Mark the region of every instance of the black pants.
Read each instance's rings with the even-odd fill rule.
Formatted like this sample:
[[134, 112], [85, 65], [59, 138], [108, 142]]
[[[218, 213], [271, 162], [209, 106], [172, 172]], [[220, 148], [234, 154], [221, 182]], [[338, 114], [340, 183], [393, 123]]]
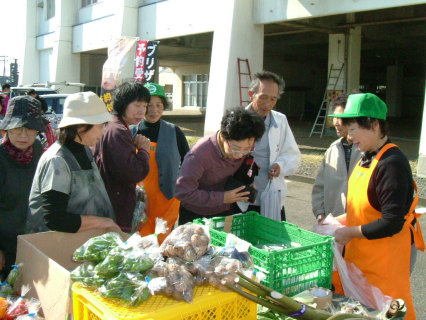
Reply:
[[181, 204], [179, 210], [179, 216], [178, 225], [182, 225], [188, 222], [192, 222], [194, 219], [218, 217], [223, 216], [227, 216], [235, 214], [241, 212], [236, 204], [232, 204], [230, 210], [211, 215], [200, 215], [187, 209]]
[[[255, 211], [259, 213], [262, 211], [260, 211], [261, 207], [256, 205], [249, 205], [249, 206], [246, 212], [253, 211]], [[282, 206], [281, 210], [280, 214], [281, 212], [281, 221], [286, 221], [286, 218], [284, 206]]]

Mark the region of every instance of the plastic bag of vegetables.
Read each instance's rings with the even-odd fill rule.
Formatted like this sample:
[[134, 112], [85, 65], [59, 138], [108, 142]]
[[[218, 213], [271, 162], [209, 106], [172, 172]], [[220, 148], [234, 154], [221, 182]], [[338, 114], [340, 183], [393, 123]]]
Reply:
[[23, 285], [21, 291], [21, 295], [17, 299], [10, 303], [10, 304], [4, 317], [2, 318], [5, 320], [13, 320], [17, 318], [17, 317], [21, 315], [28, 314], [28, 308], [27, 301], [25, 297], [28, 292], [29, 292], [30, 288], [29, 286]]
[[128, 305], [133, 306], [137, 306], [142, 302], [147, 300], [150, 296], [150, 291], [148, 287], [148, 284], [145, 280], [144, 276], [139, 273], [121, 272], [115, 277], [109, 280], [97, 290], [103, 297], [113, 299], [119, 299]]
[[198, 287], [206, 283], [205, 273], [208, 267], [210, 266], [212, 257], [209, 255], [205, 255], [197, 260], [193, 262], [188, 262], [180, 258], [175, 257], [167, 259], [167, 263], [171, 265], [175, 264], [183, 267], [190, 273], [194, 276], [195, 283]]
[[160, 218], [156, 218], [155, 230], [154, 234], [142, 237], [138, 232], [134, 233], [126, 242], [129, 246], [135, 247], [153, 252], [157, 251], [159, 247], [158, 236], [160, 234], [165, 234], [168, 230], [167, 221]]
[[111, 250], [107, 256], [104, 261], [100, 262], [95, 268], [96, 273], [102, 276], [109, 277], [117, 276], [120, 271], [129, 272], [144, 272], [150, 269], [154, 266], [154, 262], [162, 259], [161, 255], [157, 254], [151, 254], [143, 250], [137, 248], [129, 247], [125, 245], [114, 248]]
[[108, 254], [110, 250], [124, 243], [123, 242], [119, 234], [115, 232], [110, 232], [90, 239], [84, 244], [75, 251], [72, 258], [76, 261], [84, 261], [99, 262], [105, 259]]
[[236, 259], [219, 256], [212, 259], [210, 264], [205, 271], [204, 277], [209, 284], [223, 291], [228, 291], [230, 290], [224, 285], [228, 283], [234, 284], [239, 277], [237, 273], [243, 271], [242, 262]]
[[0, 284], [0, 297], [4, 297], [5, 298], [14, 294], [14, 291], [12, 286], [7, 282], [3, 282], [1, 283]]
[[143, 250], [135, 249], [136, 250], [131, 250], [127, 252], [124, 256], [121, 267], [122, 267], [123, 271], [130, 272], [144, 272], [150, 270], [154, 266], [155, 262], [159, 261], [163, 258], [157, 254], [151, 254]]
[[112, 249], [105, 258], [105, 259], [95, 266], [96, 273], [102, 276], [111, 278], [117, 276], [120, 270], [122, 262], [123, 262], [126, 249], [121, 246], [119, 246]]
[[187, 302], [191, 302], [193, 298], [193, 294], [195, 285], [195, 281], [193, 275], [189, 272], [183, 266], [175, 264], [169, 264], [162, 261], [158, 261], [148, 274], [148, 278], [165, 277], [167, 281], [167, 286], [158, 292], [160, 293], [174, 298], [177, 300], [182, 300]]
[[21, 268], [22, 270], [23, 263], [20, 263], [20, 264], [12, 266], [12, 270], [9, 273], [5, 280], [5, 281], [0, 283], [0, 297], [4, 297], [5, 298], [9, 296], [14, 295], [15, 289], [14, 291], [14, 286], [17, 279], [21, 273]]
[[164, 241], [160, 247], [160, 249], [165, 256], [172, 257], [178, 257], [186, 261], [195, 261], [201, 258], [208, 250], [210, 242], [210, 236], [208, 227], [202, 225], [191, 223], [187, 223], [176, 228]]
[[91, 262], [85, 262], [71, 272], [71, 280], [81, 282], [83, 285], [91, 287], [99, 287], [103, 285], [109, 278], [99, 275], [95, 270], [96, 264]]
[[211, 253], [213, 258], [218, 256], [221, 257], [225, 257], [235, 259], [240, 261], [244, 270], [254, 270], [254, 262], [250, 254], [246, 251], [239, 250], [238, 248], [232, 246], [230, 247], [224, 247], [212, 246], [212, 253]]
[[13, 287], [17, 279], [21, 273], [21, 270], [23, 266], [23, 263], [20, 263], [16, 265], [12, 265], [12, 269], [9, 273], [6, 279], [6, 283], [7, 282]]
[[136, 186], [135, 192], [136, 194], [136, 204], [133, 213], [132, 225], [131, 232], [136, 232], [146, 223], [147, 219], [147, 215], [145, 211], [146, 203], [146, 192], [144, 187]]
[[38, 312], [41, 307], [41, 304], [39, 300], [34, 298], [32, 298], [26, 302], [28, 312], [29, 313], [20, 315], [14, 320], [41, 320], [42, 318], [38, 316]]

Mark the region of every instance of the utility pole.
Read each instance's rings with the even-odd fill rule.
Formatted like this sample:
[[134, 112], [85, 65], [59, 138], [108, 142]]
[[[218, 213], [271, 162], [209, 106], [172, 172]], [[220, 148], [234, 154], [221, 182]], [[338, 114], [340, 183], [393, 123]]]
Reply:
[[0, 74], [0, 83], [3, 83], [1, 84], [8, 82], [8, 77], [6, 77], [6, 68], [7, 56], [0, 56], [0, 64], [2, 61], [3, 65], [3, 72], [1, 76]]
[[3, 77], [7, 76], [6, 75], [6, 68], [7, 56], [0, 56], [0, 62], [3, 62]]

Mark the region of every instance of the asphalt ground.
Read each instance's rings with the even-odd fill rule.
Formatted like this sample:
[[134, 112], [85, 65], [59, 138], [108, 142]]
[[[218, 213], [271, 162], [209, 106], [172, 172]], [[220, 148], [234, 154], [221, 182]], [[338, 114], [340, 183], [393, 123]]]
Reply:
[[[310, 197], [312, 189], [312, 184], [310, 180], [297, 177], [292, 177], [288, 182], [288, 193], [285, 204], [286, 215], [287, 221], [296, 225], [303, 229], [312, 231], [315, 223], [315, 219], [312, 213], [312, 209]], [[417, 315], [417, 319], [422, 320], [426, 319], [426, 290], [425, 286], [426, 282], [426, 254], [419, 251], [417, 257], [415, 268], [411, 276], [411, 281], [412, 293]], [[426, 233], [426, 217], [423, 217], [420, 221], [425, 235]], [[426, 207], [426, 203], [422, 202], [423, 203], [419, 206]], [[398, 259], [397, 254], [394, 259]]]

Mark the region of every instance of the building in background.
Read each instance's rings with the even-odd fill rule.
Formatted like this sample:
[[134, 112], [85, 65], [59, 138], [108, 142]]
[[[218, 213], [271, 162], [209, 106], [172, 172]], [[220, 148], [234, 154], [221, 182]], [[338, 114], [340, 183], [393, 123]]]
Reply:
[[390, 118], [405, 119], [412, 122], [413, 135], [421, 138], [418, 174], [426, 176], [426, 125], [420, 125], [426, 123], [425, 86], [426, 1], [414, 0], [313, 0], [309, 1], [253, 0], [27, 0], [25, 57], [20, 75], [20, 83], [67, 81], [85, 83], [87, 89], [98, 92], [101, 81], [102, 67], [107, 57], [107, 48], [112, 39], [122, 37], [134, 37], [144, 40], [160, 40], [158, 55], [158, 81], [163, 85], [175, 108], [206, 108], [205, 134], [209, 134], [218, 128], [223, 110], [240, 104], [240, 79], [245, 87], [249, 81], [248, 77], [238, 73], [237, 58], [247, 59], [252, 73], [265, 69], [281, 74], [286, 81], [286, 91], [276, 108], [291, 118], [302, 120], [313, 120], [322, 102], [331, 66], [342, 68], [342, 74], [335, 89], [351, 91], [361, 90], [376, 93], [388, 103]]
[[[7, 56], [0, 56], [0, 62], [3, 66], [3, 71], [1, 76], [0, 74], [0, 82], [1, 84], [5, 83], [9, 83], [12, 87], [18, 85], [19, 79], [18, 63], [16, 59], [9, 63], [9, 60]], [[6, 75], [6, 69], [8, 65], [9, 69], [8, 75]]]

